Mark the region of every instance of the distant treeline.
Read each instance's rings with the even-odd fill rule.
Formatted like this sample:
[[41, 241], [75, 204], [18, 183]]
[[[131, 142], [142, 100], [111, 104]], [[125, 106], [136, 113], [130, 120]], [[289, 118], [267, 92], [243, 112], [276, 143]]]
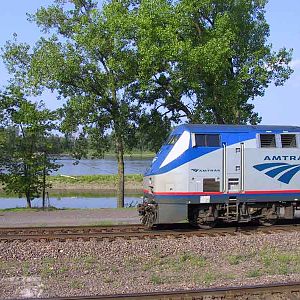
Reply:
[[[81, 151], [80, 148], [84, 147], [85, 150], [82, 157], [88, 157], [90, 158], [108, 155], [115, 155], [115, 150], [114, 139], [113, 134], [107, 135], [104, 142], [106, 146], [104, 151], [103, 151], [102, 155], [95, 153], [95, 149], [93, 147], [93, 142], [87, 137], [80, 137], [80, 140], [78, 137], [67, 134], [63, 135], [53, 134], [49, 134], [51, 135], [43, 137], [43, 143], [47, 142], [51, 155], [56, 157], [65, 156], [70, 156], [74, 157], [78, 156]], [[126, 154], [133, 155], [139, 155], [143, 156], [152, 155], [159, 150], [164, 141], [162, 137], [158, 140], [152, 139], [147, 138], [147, 134], [143, 139], [138, 132], [136, 135], [132, 137], [131, 147], [127, 147]], [[0, 128], [0, 136], [9, 135], [11, 143], [13, 143], [13, 141], [19, 134], [16, 129], [11, 127], [5, 128]]]

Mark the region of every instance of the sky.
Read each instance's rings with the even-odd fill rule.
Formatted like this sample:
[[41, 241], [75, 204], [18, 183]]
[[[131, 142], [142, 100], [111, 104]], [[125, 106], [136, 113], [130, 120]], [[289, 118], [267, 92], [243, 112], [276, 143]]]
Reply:
[[[300, 125], [300, 32], [300, 20], [299, 16], [300, 8], [300, 0], [270, 0], [266, 7], [266, 17], [267, 21], [270, 26], [270, 34], [269, 43], [272, 44], [275, 51], [283, 47], [289, 48], [293, 48], [293, 59], [291, 65], [295, 71], [283, 87], [276, 87], [272, 85], [267, 89], [264, 97], [256, 98], [253, 102], [255, 106], [255, 110], [262, 118], [261, 124], [270, 125]], [[27, 21], [26, 12], [32, 13], [42, 6], [47, 6], [54, 1], [48, 0], [10, 0], [8, 1], [2, 0], [0, 14], [0, 47], [4, 46], [6, 41], [12, 39], [13, 32], [18, 34], [18, 41], [32, 44], [37, 40], [40, 35], [40, 31], [36, 25]], [[43, 98], [47, 106], [52, 109], [59, 107], [61, 103], [51, 92], [45, 94]], [[0, 61], [0, 87], [4, 86], [7, 82], [8, 74], [2, 61]]]

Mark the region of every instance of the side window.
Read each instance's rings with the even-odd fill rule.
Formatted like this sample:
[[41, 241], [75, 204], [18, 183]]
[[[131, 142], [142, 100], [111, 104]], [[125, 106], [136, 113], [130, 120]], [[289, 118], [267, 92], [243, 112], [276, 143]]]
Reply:
[[281, 134], [281, 140], [282, 148], [296, 148], [297, 146], [296, 139], [296, 135], [294, 134]]
[[195, 146], [198, 147], [220, 147], [220, 135], [218, 134], [195, 134]]
[[263, 148], [274, 148], [276, 147], [276, 143], [275, 134], [260, 134], [260, 147]]

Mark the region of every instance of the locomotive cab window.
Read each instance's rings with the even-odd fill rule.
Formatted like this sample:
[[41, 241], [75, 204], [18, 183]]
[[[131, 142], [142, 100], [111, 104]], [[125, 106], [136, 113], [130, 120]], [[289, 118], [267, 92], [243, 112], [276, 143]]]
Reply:
[[176, 134], [178, 135], [171, 135], [168, 139], [166, 143], [168, 145], [174, 145], [178, 140], [180, 136], [180, 134]]
[[220, 135], [218, 134], [195, 134], [195, 147], [220, 147]]
[[294, 134], [281, 134], [281, 140], [282, 148], [296, 148], [297, 146], [296, 139], [296, 135]]
[[260, 147], [263, 148], [274, 148], [276, 147], [276, 143], [275, 134], [260, 134]]

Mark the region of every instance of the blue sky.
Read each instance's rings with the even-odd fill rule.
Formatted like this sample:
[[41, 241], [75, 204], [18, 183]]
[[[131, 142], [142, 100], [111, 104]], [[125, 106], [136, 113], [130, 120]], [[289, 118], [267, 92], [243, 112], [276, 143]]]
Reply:
[[[277, 50], [283, 46], [294, 49], [292, 65], [294, 72], [290, 79], [286, 83], [283, 87], [269, 86], [264, 97], [255, 99], [255, 110], [263, 117], [262, 124], [287, 125], [300, 125], [300, 116], [299, 114], [300, 104], [300, 24], [299, 12], [300, 12], [300, 0], [269, 0], [266, 10], [266, 18], [270, 26], [271, 32], [269, 42], [272, 43], [274, 50]], [[21, 0], [11, 0], [9, 1], [2, 1], [0, 13], [0, 46], [2, 47], [7, 40], [11, 39], [14, 32], [18, 33], [18, 40], [30, 43], [32, 43], [39, 37], [40, 33], [35, 24], [32, 24], [27, 21], [26, 12], [33, 13], [41, 6], [47, 6], [53, 2], [49, 0], [31, 0], [27, 1]], [[62, 104], [50, 92], [43, 96], [48, 107], [55, 108]], [[2, 62], [0, 60], [0, 86], [6, 85], [8, 75]]]

